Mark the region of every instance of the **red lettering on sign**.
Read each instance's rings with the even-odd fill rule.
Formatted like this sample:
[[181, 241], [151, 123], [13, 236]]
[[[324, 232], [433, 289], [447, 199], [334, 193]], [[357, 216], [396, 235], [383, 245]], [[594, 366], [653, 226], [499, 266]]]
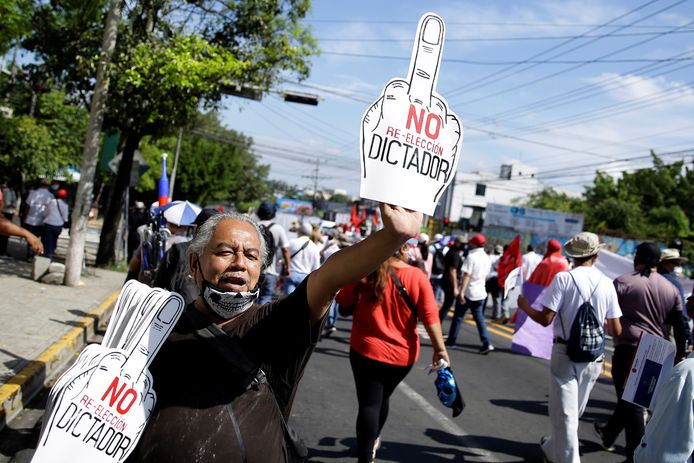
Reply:
[[[426, 123], [424, 124], [425, 109], [420, 109], [418, 116], [415, 106], [411, 103], [407, 118], [406, 127], [409, 130], [413, 121], [414, 121], [414, 128], [417, 133], [421, 135], [422, 127], [425, 124], [425, 132], [428, 137], [434, 140], [438, 138], [441, 126], [441, 119], [435, 114], [431, 113], [427, 113], [426, 118]], [[432, 130], [432, 125], [434, 126]]]
[[[116, 410], [121, 414], [127, 413], [137, 399], [137, 394], [135, 390], [131, 388], [125, 389], [126, 385], [124, 382], [119, 389], [119, 378], [114, 376], [114, 379], [105, 392], [100, 400], [105, 401], [110, 392], [109, 406], [112, 407], [116, 404]], [[125, 399], [131, 395], [131, 401], [124, 406]]]
[[[425, 131], [427, 136], [434, 140], [438, 138], [441, 125], [441, 120], [437, 115], [433, 114], [429, 114], [427, 118]], [[431, 131], [431, 123], [433, 119], [436, 123], [435, 131]]]
[[410, 130], [411, 123], [414, 119], [415, 126], [415, 130], [417, 133], [421, 133], [423, 120], [424, 120], [424, 109], [420, 109], [419, 117], [418, 119], [415, 106], [411, 104], [410, 107], [407, 119], [406, 128]]

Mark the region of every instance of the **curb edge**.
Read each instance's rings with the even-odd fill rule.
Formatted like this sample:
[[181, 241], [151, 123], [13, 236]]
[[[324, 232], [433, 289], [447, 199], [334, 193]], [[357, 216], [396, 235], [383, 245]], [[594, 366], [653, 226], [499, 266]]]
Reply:
[[0, 431], [19, 414], [27, 403], [36, 396], [46, 383], [52, 380], [73, 357], [86, 345], [88, 341], [95, 333], [109, 318], [121, 289], [118, 289], [111, 294], [95, 309], [91, 311], [71, 330], [48, 348], [4, 384], [0, 385]]

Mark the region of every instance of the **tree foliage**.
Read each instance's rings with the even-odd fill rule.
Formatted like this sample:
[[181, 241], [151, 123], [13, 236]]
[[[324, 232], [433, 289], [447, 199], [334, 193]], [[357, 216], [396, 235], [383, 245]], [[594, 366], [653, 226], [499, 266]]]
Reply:
[[[269, 170], [268, 166], [258, 164], [251, 150], [252, 140], [234, 131], [223, 127], [214, 112], [200, 116], [193, 126], [184, 131], [181, 146], [173, 194], [174, 199], [185, 199], [201, 205], [207, 205], [223, 203], [232, 204], [239, 210], [245, 210], [270, 193], [266, 178]], [[173, 154], [175, 150], [176, 137], [171, 136], [143, 143], [141, 153], [150, 165], [150, 170], [144, 175], [136, 189], [140, 193], [155, 191], [155, 187], [160, 176], [161, 153], [165, 152], [169, 154], [167, 165], [170, 176], [173, 165]]]
[[[293, 77], [301, 79], [308, 75], [310, 58], [316, 51], [316, 45], [307, 26], [301, 23], [309, 8], [310, 0], [238, 0], [230, 1], [208, 0], [148, 0], [125, 4], [118, 40], [109, 73], [110, 87], [104, 126], [120, 130], [125, 140], [122, 159], [104, 219], [97, 264], [106, 264], [114, 258], [115, 226], [119, 217], [134, 153], [143, 137], [164, 135], [189, 122], [200, 108], [216, 108], [227, 88], [240, 83], [266, 90], [282, 78]], [[33, 19], [36, 26], [25, 44], [41, 61], [33, 71], [48, 75], [86, 103], [92, 90], [105, 11], [105, 0], [54, 0], [40, 6]], [[218, 189], [204, 193], [210, 197], [220, 196]]]
[[652, 153], [653, 167], [623, 173], [617, 179], [603, 172], [597, 173], [592, 185], [587, 187], [582, 197], [572, 197], [549, 188], [529, 196], [525, 206], [572, 212], [583, 213], [585, 220], [584, 228], [595, 232], [639, 240], [651, 239], [667, 243], [677, 239], [686, 240], [694, 237], [691, 227], [691, 220], [694, 216], [694, 204], [689, 200], [694, 192], [694, 171], [680, 160], [667, 165], [656, 154]]
[[32, 4], [31, 0], [0, 0], [0, 55], [6, 53], [13, 43], [19, 40], [29, 31], [32, 8]]
[[20, 115], [2, 120], [0, 124], [0, 172], [21, 172], [29, 179], [44, 175], [51, 176], [69, 166], [75, 166], [80, 164], [88, 114], [83, 108], [68, 103], [63, 92], [55, 91], [41, 95], [38, 99], [35, 117]]

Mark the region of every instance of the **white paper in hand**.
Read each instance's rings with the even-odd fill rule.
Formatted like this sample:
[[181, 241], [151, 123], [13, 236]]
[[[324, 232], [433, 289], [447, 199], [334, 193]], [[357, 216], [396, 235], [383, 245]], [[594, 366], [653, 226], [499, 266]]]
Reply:
[[507, 276], [504, 283], [504, 298], [507, 298], [509, 292], [513, 289], [522, 285], [523, 284], [522, 273], [522, 267], [517, 267], [510, 272]]
[[676, 348], [670, 341], [643, 331], [640, 336], [639, 341], [625, 385], [624, 391], [621, 399], [648, 409], [652, 410], [660, 386], [664, 382], [673, 366], [676, 353]]
[[463, 137], [462, 126], [458, 118], [450, 109], [445, 99], [435, 91], [444, 42], [445, 28], [443, 20], [435, 13], [427, 13], [420, 19], [411, 58], [408, 79], [395, 78], [387, 84], [378, 100], [368, 108], [362, 119], [361, 136], [361, 197], [401, 206], [432, 215], [441, 195], [452, 180], [457, 168]]

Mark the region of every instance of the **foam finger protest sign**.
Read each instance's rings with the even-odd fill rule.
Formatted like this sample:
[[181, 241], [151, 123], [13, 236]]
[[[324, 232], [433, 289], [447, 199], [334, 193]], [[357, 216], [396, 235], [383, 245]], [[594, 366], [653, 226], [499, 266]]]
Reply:
[[184, 302], [178, 294], [151, 288], [131, 280], [123, 288], [117, 302], [107, 331], [101, 345], [88, 345], [75, 362], [58, 380], [50, 392], [38, 445], [32, 463], [57, 462], [91, 463], [96, 462], [123, 462], [133, 450], [156, 403], [152, 377], [147, 369], [183, 312]]
[[360, 147], [361, 153], [361, 197], [401, 206], [432, 215], [441, 196], [452, 180], [458, 164], [463, 136], [462, 126], [458, 118], [450, 109], [445, 99], [435, 91], [444, 42], [445, 24], [437, 14], [427, 13], [420, 19], [412, 52], [407, 81], [396, 77], [387, 84], [378, 100], [369, 107], [362, 118]]

